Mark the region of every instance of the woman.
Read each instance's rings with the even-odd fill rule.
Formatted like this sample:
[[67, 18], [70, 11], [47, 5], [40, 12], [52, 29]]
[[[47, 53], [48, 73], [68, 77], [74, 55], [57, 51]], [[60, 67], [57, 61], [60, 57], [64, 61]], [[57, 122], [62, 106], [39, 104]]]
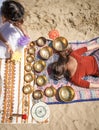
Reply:
[[10, 58], [10, 53], [8, 52], [12, 52], [14, 51], [18, 48], [17, 43], [18, 45], [18, 41], [22, 36], [27, 35], [22, 26], [23, 22], [24, 12], [24, 7], [18, 2], [11, 0], [4, 0], [4, 2], [2, 4], [0, 12], [1, 13], [2, 23], [0, 23], [1, 27], [0, 25], [0, 58]]
[[[78, 49], [73, 51], [68, 55], [67, 56], [66, 52], [60, 52], [59, 54], [59, 58], [57, 62], [52, 63], [52, 65], [51, 66], [54, 79], [57, 79], [58, 80], [64, 77], [68, 80], [81, 87], [88, 88], [99, 88], [99, 84], [93, 83], [91, 83], [83, 79], [84, 76], [89, 76], [87, 75], [95, 76], [99, 76], [99, 44], [94, 44], [92, 45]], [[95, 50], [93, 49], [98, 49], [96, 50], [92, 53], [92, 54], [88, 56], [84, 56], [83, 54], [88, 51]]]

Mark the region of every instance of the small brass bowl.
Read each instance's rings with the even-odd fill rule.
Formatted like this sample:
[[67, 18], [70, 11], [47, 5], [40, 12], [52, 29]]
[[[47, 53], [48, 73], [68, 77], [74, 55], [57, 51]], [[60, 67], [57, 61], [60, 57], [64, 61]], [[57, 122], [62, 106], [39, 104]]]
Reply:
[[32, 41], [29, 45], [32, 47], [36, 46], [35, 45], [34, 41], [33, 43]]
[[40, 72], [43, 71], [46, 65], [46, 64], [43, 60], [40, 60], [36, 61], [33, 65], [33, 67], [36, 72]]
[[43, 37], [39, 37], [36, 42], [39, 47], [40, 45], [40, 47], [45, 45], [46, 43], [46, 39]]
[[75, 95], [74, 89], [72, 87], [68, 86], [64, 86], [60, 88], [59, 91], [59, 96], [60, 100], [65, 102], [73, 100], [73, 99]]
[[23, 87], [23, 93], [25, 94], [29, 94], [33, 92], [33, 87], [29, 84], [25, 85]]
[[42, 75], [40, 76], [38, 76], [36, 80], [36, 84], [39, 86], [42, 86], [46, 84], [47, 80], [46, 76]]
[[34, 61], [34, 57], [32, 56], [27, 56], [26, 58], [27, 62], [32, 63]]
[[66, 49], [68, 45], [68, 42], [66, 38], [62, 37], [59, 37], [55, 39], [52, 44], [54, 49], [57, 51], [62, 51]]
[[28, 53], [31, 55], [34, 55], [35, 53], [35, 48], [33, 47], [28, 49]]
[[32, 68], [30, 64], [26, 64], [24, 68], [26, 72], [27, 71], [28, 72], [32, 70]]
[[30, 73], [28, 73], [24, 75], [24, 80], [27, 82], [31, 82], [33, 79], [33, 75]]
[[51, 97], [55, 96], [56, 92], [56, 90], [52, 85], [51, 87], [47, 87], [44, 91], [45, 96], [50, 97]]
[[52, 54], [53, 52], [51, 47], [45, 46], [47, 47], [42, 47], [44, 48], [40, 49], [39, 53], [42, 59], [46, 60], [49, 59], [49, 58]]
[[42, 98], [43, 97], [43, 93], [42, 90], [35, 90], [32, 95], [34, 99], [38, 100]]

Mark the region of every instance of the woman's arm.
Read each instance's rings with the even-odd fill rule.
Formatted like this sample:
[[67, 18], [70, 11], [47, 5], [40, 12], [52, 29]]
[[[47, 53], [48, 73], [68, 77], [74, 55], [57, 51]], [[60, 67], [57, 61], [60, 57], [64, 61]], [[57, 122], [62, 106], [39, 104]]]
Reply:
[[9, 44], [2, 35], [0, 32], [0, 40], [7, 46], [8, 50], [8, 52], [12, 52], [11, 53], [13, 52], [12, 49]]
[[91, 83], [90, 82], [89, 88], [92, 89], [99, 89], [99, 84]]
[[87, 50], [90, 51], [95, 49], [99, 49], [99, 44], [95, 43], [97, 44], [92, 44], [87, 46]]

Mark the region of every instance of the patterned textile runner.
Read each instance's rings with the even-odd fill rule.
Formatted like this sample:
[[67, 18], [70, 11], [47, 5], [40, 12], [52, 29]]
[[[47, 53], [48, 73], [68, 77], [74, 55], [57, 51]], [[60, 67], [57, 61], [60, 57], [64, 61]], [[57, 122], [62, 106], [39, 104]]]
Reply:
[[[48, 69], [47, 66], [58, 58], [56, 54], [54, 54], [47, 60], [45, 60], [46, 66], [44, 70], [40, 73], [35, 72], [33, 68], [34, 63], [38, 60], [42, 60], [41, 59], [39, 55], [39, 51], [42, 47], [36, 45], [36, 44], [35, 41], [30, 43], [32, 49], [33, 47], [35, 51], [30, 51], [30, 53], [28, 48], [23, 49], [21, 61], [15, 62], [17, 61], [5, 60], [0, 60], [1, 81], [0, 82], [2, 81], [2, 83], [0, 83], [0, 122], [3, 123], [40, 123], [36, 121], [35, 121], [33, 117], [32, 118], [31, 110], [34, 104], [39, 102], [42, 101], [48, 104], [61, 104], [77, 102], [86, 101], [92, 101], [99, 100], [99, 89], [93, 89], [95, 90], [81, 88], [72, 84], [64, 79], [57, 81], [51, 79], [48, 73]], [[56, 96], [50, 97], [50, 98], [44, 95], [44, 90], [48, 87], [49, 87], [52, 86], [56, 89], [56, 91], [62, 86], [70, 86], [74, 89], [75, 93], [75, 96], [73, 100], [69, 102], [62, 102], [57, 100]], [[77, 49], [77, 48], [85, 46], [88, 44], [94, 44], [99, 38], [96, 38], [89, 41], [81, 42], [79, 42], [69, 43], [72, 44], [73, 49]], [[41, 86], [37, 85], [36, 80], [35, 80], [37, 76], [41, 76], [40, 75], [46, 76], [47, 80], [47, 82], [45, 85]], [[37, 100], [33, 98], [33, 94], [32, 93], [36, 90], [41, 90], [43, 94], [43, 96], [41, 99]], [[99, 83], [99, 78], [97, 78], [89, 76], [87, 77], [85, 77], [85, 79], [90, 81], [94, 81], [97, 83]], [[24, 85], [25, 86], [26, 86], [29, 85], [31, 86], [31, 90], [28, 94], [25, 92], [23, 92]], [[52, 41], [48, 40], [47, 39], [45, 47], [47, 45], [51, 47], [52, 45]], [[25, 69], [26, 65], [30, 65], [32, 69], [29, 70], [31, 71], [26, 71]], [[22, 118], [22, 115], [27, 115], [27, 117], [26, 119]], [[48, 123], [49, 119], [48, 119], [43, 122], [44, 123]], [[20, 116], [18, 115], [16, 114], [20, 114]], [[32, 44], [34, 44], [35, 42], [35, 45]]]

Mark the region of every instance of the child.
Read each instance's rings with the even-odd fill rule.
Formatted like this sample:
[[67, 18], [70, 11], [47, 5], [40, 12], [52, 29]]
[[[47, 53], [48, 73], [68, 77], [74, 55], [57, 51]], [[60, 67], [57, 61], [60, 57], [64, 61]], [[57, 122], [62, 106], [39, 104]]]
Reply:
[[0, 41], [1, 39], [0, 44], [0, 58], [10, 58], [10, 53], [8, 52], [12, 52], [11, 53], [17, 49], [18, 47], [18, 42], [21, 37], [25, 35], [26, 37], [27, 35], [22, 26], [23, 22], [24, 12], [24, 7], [18, 2], [11, 0], [7, 0], [3, 2], [1, 8], [2, 25], [0, 28]]

